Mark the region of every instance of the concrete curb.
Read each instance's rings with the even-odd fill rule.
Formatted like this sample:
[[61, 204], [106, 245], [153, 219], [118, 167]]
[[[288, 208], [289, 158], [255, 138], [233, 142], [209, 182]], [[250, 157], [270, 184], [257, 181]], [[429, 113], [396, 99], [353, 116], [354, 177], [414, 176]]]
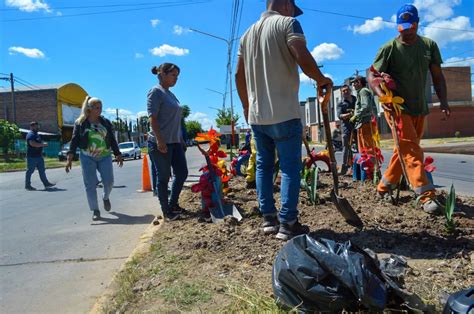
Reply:
[[159, 231], [164, 222], [164, 219], [159, 219], [159, 224], [154, 226], [153, 221], [141, 236], [139, 242], [135, 248], [117, 271], [109, 284], [103, 293], [96, 301], [89, 313], [94, 314], [104, 313], [103, 308], [108, 304], [110, 299], [114, 295], [118, 288], [118, 274], [124, 270], [127, 263], [134, 258], [139, 257], [146, 255], [149, 251], [152, 243], [151, 240], [154, 234]]

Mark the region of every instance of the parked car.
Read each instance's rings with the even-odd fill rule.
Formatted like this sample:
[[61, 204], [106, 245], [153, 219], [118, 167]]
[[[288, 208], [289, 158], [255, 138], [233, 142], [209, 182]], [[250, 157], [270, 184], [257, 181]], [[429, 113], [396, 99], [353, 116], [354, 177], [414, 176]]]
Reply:
[[137, 143], [135, 142], [125, 142], [118, 144], [123, 159], [130, 158], [136, 159], [139, 158], [141, 159], [141, 150]]
[[[67, 159], [67, 154], [70, 148], [70, 141], [62, 146], [61, 150], [58, 154], [58, 159], [61, 161], [63, 161]], [[77, 161], [79, 158], [79, 149], [77, 149], [74, 156], [73, 160]]]

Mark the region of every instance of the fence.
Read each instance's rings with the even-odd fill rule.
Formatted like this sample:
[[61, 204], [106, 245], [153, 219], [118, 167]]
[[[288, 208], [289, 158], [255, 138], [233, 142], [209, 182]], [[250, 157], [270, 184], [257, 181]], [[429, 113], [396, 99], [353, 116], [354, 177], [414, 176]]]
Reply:
[[[60, 141], [59, 141], [52, 140], [47, 142], [48, 146], [44, 148], [43, 149], [43, 154], [48, 157], [57, 157], [61, 149], [61, 145]], [[14, 146], [15, 152], [17, 155], [26, 155], [27, 147], [26, 140], [21, 139], [17, 139], [15, 142]]]

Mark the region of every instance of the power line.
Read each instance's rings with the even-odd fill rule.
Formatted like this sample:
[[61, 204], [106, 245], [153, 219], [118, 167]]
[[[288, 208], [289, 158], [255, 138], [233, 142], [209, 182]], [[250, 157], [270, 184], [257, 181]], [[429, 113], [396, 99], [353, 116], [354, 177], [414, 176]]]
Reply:
[[190, 2], [175, 4], [163, 5], [146, 7], [127, 9], [107, 11], [93, 12], [64, 15], [49, 16], [39, 17], [28, 18], [12, 19], [2, 20], [2, 22], [15, 22], [19, 21], [40, 20], [53, 19], [73, 17], [83, 16], [98, 15], [105, 14], [118, 13], [136, 11], [154, 9], [158, 8], [177, 7], [190, 5], [206, 3], [210, 2], [210, 0], [196, 2]]
[[[382, 21], [386, 23], [394, 24], [398, 24], [396, 22], [385, 20], [384, 19], [380, 20], [378, 19], [360, 16], [355, 15], [345, 14], [337, 12], [321, 10], [308, 8], [301, 8], [305, 11], [311, 11], [320, 13], [333, 15], [340, 16], [349, 17], [357, 19], [367, 20]], [[420, 27], [447, 30], [455, 31], [474, 32], [474, 29], [457, 29], [440, 27], [419, 25]]]
[[[100, 8], [120, 7], [135, 6], [144, 6], [162, 4], [176, 4], [179, 2], [173, 1], [160, 1], [162, 2], [157, 2], [137, 3], [113, 4], [99, 5], [77, 6], [52, 7], [47, 8], [53, 10], [58, 10], [79, 9]], [[4, 9], [0, 9], [0, 11], [17, 11], [20, 9], [16, 8], [8, 8]], [[185, 1], [188, 2], [190, 1]]]

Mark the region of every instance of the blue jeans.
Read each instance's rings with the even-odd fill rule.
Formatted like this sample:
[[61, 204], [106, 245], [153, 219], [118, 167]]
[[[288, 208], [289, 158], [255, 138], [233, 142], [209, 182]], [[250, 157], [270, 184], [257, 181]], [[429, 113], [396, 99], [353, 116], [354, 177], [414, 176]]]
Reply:
[[148, 154], [150, 159], [151, 165], [151, 170], [152, 186], [154, 193], [157, 189], [157, 172], [155, 162], [153, 156], [152, 158], [153, 151], [157, 151], [157, 145], [148, 141], [147, 144], [148, 150]]
[[301, 154], [302, 136], [302, 125], [300, 119], [295, 119], [271, 125], [252, 125], [251, 127], [256, 143], [257, 151], [256, 164], [256, 184], [260, 210], [263, 215], [275, 215], [277, 211], [273, 194], [273, 174], [275, 159], [275, 148], [277, 149], [281, 173], [281, 207], [279, 215], [280, 222], [285, 223], [292, 223], [296, 221], [298, 216], [298, 212], [297, 207], [300, 189]]
[[97, 186], [98, 180], [97, 175], [97, 171], [99, 172], [102, 180], [103, 189], [102, 200], [108, 200], [113, 187], [114, 181], [112, 158], [112, 155], [100, 158], [91, 157], [86, 155], [81, 152], [80, 155], [80, 160], [82, 171], [83, 179], [90, 211], [99, 210], [99, 207], [97, 193]]
[[25, 187], [27, 187], [31, 186], [31, 177], [37, 167], [39, 174], [40, 178], [43, 184], [46, 185], [49, 183], [45, 173], [45, 167], [44, 160], [42, 156], [38, 157], [27, 157], [27, 169], [25, 177]]
[[[181, 143], [174, 143], [172, 144], [167, 144], [168, 153], [164, 154], [158, 151], [159, 150], [149, 152], [157, 171], [157, 177], [158, 181], [157, 185], [158, 189], [158, 196], [163, 214], [167, 214], [174, 206], [178, 205], [178, 199], [185, 181], [188, 175], [187, 163], [184, 150]], [[172, 185], [170, 198], [168, 201], [168, 185], [171, 175], [171, 167], [173, 170], [174, 178]]]

